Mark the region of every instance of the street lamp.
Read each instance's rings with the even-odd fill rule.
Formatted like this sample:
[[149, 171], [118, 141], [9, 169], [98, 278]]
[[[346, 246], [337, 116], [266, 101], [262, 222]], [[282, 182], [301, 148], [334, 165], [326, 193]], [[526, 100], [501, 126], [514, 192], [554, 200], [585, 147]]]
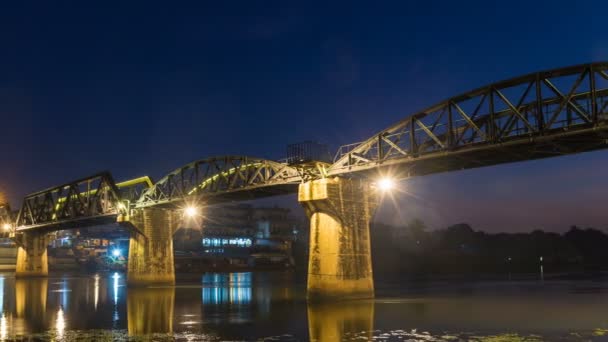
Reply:
[[12, 228], [11, 224], [7, 223], [4, 223], [2, 227], [4, 231], [8, 231]]

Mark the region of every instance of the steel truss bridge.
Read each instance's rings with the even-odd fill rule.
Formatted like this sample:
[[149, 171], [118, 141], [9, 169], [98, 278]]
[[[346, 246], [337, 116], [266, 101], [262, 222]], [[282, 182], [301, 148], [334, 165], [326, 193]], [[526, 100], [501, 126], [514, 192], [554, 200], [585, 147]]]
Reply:
[[295, 193], [299, 183], [326, 177], [374, 177], [381, 173], [401, 178], [570, 154], [606, 148], [608, 144], [608, 61], [534, 73], [488, 85], [451, 98], [407, 117], [365, 141], [340, 147], [332, 165], [316, 162], [294, 165], [258, 158], [239, 156], [224, 156], [196, 161], [175, 170], [154, 184], [147, 176], [117, 184], [108, 171], [31, 194], [25, 197], [19, 211], [14, 214], [7, 205], [0, 207], [0, 220], [21, 232], [32, 229], [57, 230], [120, 221], [128, 217], [130, 210], [156, 206], [174, 208], [190, 203], [210, 204]]

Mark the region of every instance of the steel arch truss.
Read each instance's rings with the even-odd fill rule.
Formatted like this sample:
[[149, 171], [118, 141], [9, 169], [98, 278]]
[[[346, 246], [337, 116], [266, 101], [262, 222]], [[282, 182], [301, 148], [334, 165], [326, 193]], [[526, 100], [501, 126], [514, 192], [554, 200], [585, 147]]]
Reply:
[[121, 200], [118, 189], [110, 173], [103, 172], [98, 174], [72, 182], [28, 195], [24, 200], [16, 220], [16, 230], [19, 231], [42, 226], [49, 228], [65, 229], [74, 226], [86, 226], [89, 220], [99, 221], [104, 218], [109, 218], [109, 222], [114, 221], [119, 212], [126, 210], [126, 206], [120, 204]]
[[145, 191], [137, 202], [135, 207], [145, 207], [178, 203], [187, 200], [206, 203], [211, 203], [239, 199], [256, 198], [286, 193], [295, 192], [297, 184], [303, 180], [303, 176], [296, 168], [280, 163], [264, 159], [239, 156], [226, 156], [196, 161], [174, 171], [169, 174]]
[[[558, 154], [573, 153], [601, 148], [605, 143], [605, 126], [608, 119], [608, 63], [594, 63], [535, 73], [489, 85], [449, 99], [418, 113], [408, 117], [364, 142], [342, 146], [337, 153], [334, 163], [328, 170], [329, 175], [360, 171], [391, 165], [405, 166], [409, 175], [422, 174], [501, 163], [511, 161], [540, 158]], [[409, 161], [434, 159], [433, 163], [419, 163], [407, 165]]]

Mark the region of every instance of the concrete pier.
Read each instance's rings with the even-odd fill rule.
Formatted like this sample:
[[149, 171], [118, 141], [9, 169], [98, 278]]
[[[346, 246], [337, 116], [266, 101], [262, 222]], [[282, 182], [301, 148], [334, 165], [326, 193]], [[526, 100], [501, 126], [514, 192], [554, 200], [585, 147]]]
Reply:
[[131, 232], [129, 253], [128, 258], [128, 265], [127, 282], [129, 286], [144, 286], [154, 284], [175, 284], [175, 279], [173, 245], [172, 237], [174, 232], [177, 228], [179, 221], [175, 212], [170, 210], [155, 208], [134, 209], [130, 221], [137, 230]]
[[369, 224], [377, 205], [376, 193], [367, 181], [337, 178], [315, 180], [300, 184], [298, 198], [310, 219], [310, 232], [309, 263], [307, 289], [307, 297], [309, 301], [318, 301], [326, 299], [374, 298], [374, 290], [369, 229]]
[[47, 252], [48, 238], [45, 233], [31, 232], [25, 232], [15, 240], [18, 246], [15, 276], [18, 277], [48, 276], [48, 257]]

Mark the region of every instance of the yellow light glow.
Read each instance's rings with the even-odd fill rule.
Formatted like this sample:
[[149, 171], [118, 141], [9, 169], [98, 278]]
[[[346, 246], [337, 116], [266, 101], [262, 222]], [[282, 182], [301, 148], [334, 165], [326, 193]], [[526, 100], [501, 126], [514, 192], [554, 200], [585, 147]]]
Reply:
[[6, 317], [4, 313], [2, 313], [2, 315], [0, 319], [0, 339], [4, 341], [5, 340], [7, 339], [8, 335], [8, 326]]
[[95, 278], [94, 287], [94, 305], [96, 311], [97, 309], [99, 297], [99, 282], [100, 278], [99, 275], [95, 275], [94, 280]]
[[198, 215], [198, 210], [196, 207], [190, 206], [186, 208], [185, 208], [184, 212], [187, 217], [194, 217]]
[[382, 191], [388, 191], [394, 188], [395, 184], [394, 180], [390, 178], [385, 178], [387, 177], [380, 179], [377, 183], [378, 188]]
[[58, 312], [57, 311], [57, 316], [55, 324], [56, 332], [58, 339], [62, 339], [66, 325], [65, 319], [64, 317], [64, 313], [61, 306], [60, 305]]
[[121, 210], [126, 210], [126, 207], [124, 203], [118, 203], [118, 209]]
[[2, 225], [2, 227], [4, 231], [8, 231], [12, 228], [11, 224], [7, 223], [6, 223]]

